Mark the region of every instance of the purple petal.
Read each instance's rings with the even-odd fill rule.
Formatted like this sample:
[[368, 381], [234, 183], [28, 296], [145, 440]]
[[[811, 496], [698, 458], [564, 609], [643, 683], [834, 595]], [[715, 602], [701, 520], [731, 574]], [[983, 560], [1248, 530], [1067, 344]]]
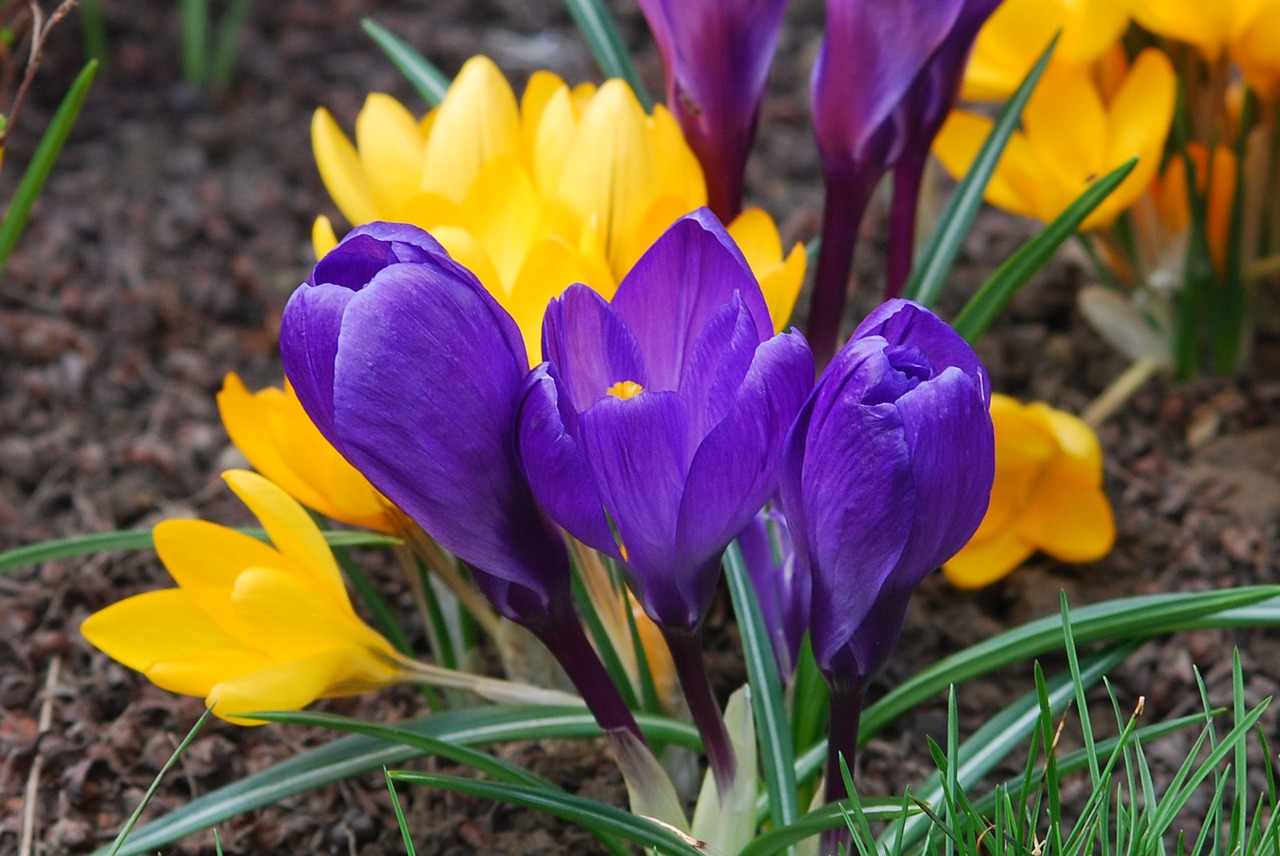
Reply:
[[667, 102], [707, 175], [711, 207], [721, 218], [735, 217], [741, 205], [742, 180], [782, 20], [786, 0], [703, 0], [694, 3], [675, 0], [641, 0], [640, 5], [662, 54], [667, 83]]
[[296, 290], [287, 302], [282, 317], [280, 335], [284, 371], [305, 409], [322, 434], [339, 450], [343, 448], [333, 423], [334, 369], [343, 317], [349, 302], [356, 292], [337, 285], [303, 286]]
[[582, 451], [625, 550], [635, 593], [648, 614], [661, 624], [691, 628], [702, 618], [704, 581], [689, 579], [685, 571], [692, 563], [675, 553], [675, 537], [681, 497], [688, 468], [687, 452], [688, 416], [685, 404], [676, 393], [645, 391], [626, 401], [607, 395], [580, 416], [579, 430]]
[[780, 675], [785, 683], [794, 670], [803, 638], [809, 624], [810, 588], [808, 577], [799, 572], [787, 524], [779, 511], [761, 511], [737, 537], [777, 660]]
[[676, 547], [678, 554], [699, 557], [718, 557], [726, 545], [741, 531], [777, 488], [777, 472], [784, 438], [813, 386], [813, 363], [807, 344], [799, 334], [780, 334], [761, 345], [727, 415], [701, 443], [690, 466], [680, 510]]
[[418, 227], [400, 223], [374, 222], [357, 227], [346, 235], [340, 243], [317, 263], [307, 283], [313, 285], [333, 283], [357, 290], [369, 281], [377, 271], [391, 264], [402, 262], [434, 262], [449, 258], [448, 254], [434, 238]]
[[815, 131], [825, 160], [828, 153], [843, 152], [857, 161], [862, 159], [873, 136], [882, 130], [891, 114], [955, 24], [965, 0], [881, 0], [872, 4], [863, 0], [828, 0], [825, 36], [812, 72], [811, 87]]
[[518, 418], [518, 439], [521, 461], [535, 498], [555, 522], [584, 544], [621, 559], [612, 531], [605, 515], [603, 502], [573, 433], [566, 428], [566, 422], [576, 421], [577, 415], [567, 404], [567, 393], [558, 382], [554, 366], [545, 363], [535, 369], [524, 382], [522, 401]]
[[376, 487], [447, 548], [482, 571], [546, 594], [560, 589], [562, 580], [547, 578], [567, 566], [562, 545], [547, 528], [514, 457], [515, 410], [528, 359], [515, 324], [473, 277], [459, 278], [442, 269], [425, 265], [396, 265], [385, 269], [351, 299], [345, 314], [334, 375], [334, 420], [344, 454]]
[[988, 409], [971, 378], [957, 367], [951, 367], [932, 380], [921, 384], [896, 401], [907, 435], [917, 499], [915, 521], [908, 546], [900, 562], [901, 584], [912, 589], [927, 575], [960, 550], [973, 535], [986, 512], [994, 473], [994, 436]]
[[656, 391], [678, 389], [696, 340], [714, 315], [737, 291], [755, 322], [760, 342], [772, 336], [772, 323], [760, 288], [736, 245], [711, 214], [705, 208], [677, 220], [638, 261], [622, 281], [611, 305], [631, 330], [642, 351], [651, 387]]
[[876, 620], [869, 613], [876, 596], [897, 566], [911, 532], [916, 500], [908, 448], [900, 416], [893, 404], [866, 406], [845, 400], [832, 408], [825, 423], [811, 423], [801, 478], [801, 499], [808, 513], [805, 521], [813, 584], [811, 638], [817, 663], [828, 674], [847, 672], [845, 645], [864, 621]]
[[972, 379], [984, 402], [990, 404], [990, 383], [987, 373], [971, 347], [958, 333], [929, 310], [914, 302], [901, 299], [893, 299], [884, 303], [867, 316], [854, 331], [853, 340], [880, 335], [891, 345], [909, 344], [920, 349], [937, 370], [947, 366], [957, 366]]
[[742, 301], [735, 295], [711, 319], [693, 347], [678, 392], [690, 405], [691, 439], [699, 443], [725, 416], [737, 395], [738, 389], [750, 368], [759, 340], [754, 322]]
[[550, 304], [544, 317], [542, 346], [544, 358], [556, 366], [559, 378], [576, 412], [585, 411], [618, 382], [631, 381], [648, 388], [648, 377], [636, 339], [611, 306], [598, 293], [584, 285], [574, 284]]

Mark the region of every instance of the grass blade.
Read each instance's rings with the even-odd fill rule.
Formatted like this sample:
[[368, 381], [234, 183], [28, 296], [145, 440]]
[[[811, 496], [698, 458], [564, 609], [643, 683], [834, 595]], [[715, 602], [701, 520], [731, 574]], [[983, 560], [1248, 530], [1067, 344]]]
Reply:
[[[1076, 644], [1123, 640], [1137, 640], [1186, 629], [1229, 626], [1264, 626], [1280, 624], [1280, 602], [1260, 603], [1280, 594], [1280, 586], [1254, 586], [1209, 592], [1154, 595], [1117, 599], [1071, 610], [1071, 620]], [[913, 676], [864, 711], [861, 726], [861, 740], [880, 732], [890, 721], [948, 686], [1057, 649], [1062, 645], [1061, 616], [1041, 618], [1000, 634], [943, 659]]]
[[1058, 247], [1074, 234], [1085, 219], [1124, 180], [1137, 164], [1136, 156], [1095, 182], [1037, 235], [1027, 242], [999, 267], [955, 318], [953, 326], [966, 340], [972, 342], [981, 334], [1022, 285], [1046, 264]]
[[438, 106], [446, 95], [451, 83], [450, 79], [437, 67], [389, 30], [370, 18], [364, 18], [361, 23], [362, 28], [421, 95], [432, 108]]
[[[245, 812], [330, 783], [394, 765], [422, 755], [421, 750], [404, 744], [357, 734], [308, 751], [200, 797], [140, 829], [120, 852], [124, 854], [149, 854], [168, 843]], [[590, 714], [580, 708], [493, 706], [435, 714], [401, 723], [397, 729], [467, 748], [516, 740], [597, 737], [601, 733]], [[641, 714], [636, 719], [650, 740], [698, 748], [702, 747], [694, 727], [663, 717]]]
[[24, 172], [0, 227], [0, 273], [4, 269], [28, 220], [31, 210], [49, 175], [77, 117], [98, 69], [98, 61], [90, 60], [81, 70], [61, 102], [40, 141], [31, 161]]
[[918, 257], [904, 291], [904, 295], [929, 307], [935, 303], [982, 203], [985, 191], [1008, 142], [1018, 125], [1025, 106], [1042, 75], [1056, 46], [1059, 36], [1055, 36], [1002, 110], [970, 168], [954, 190], [938, 221], [937, 225]]
[[395, 789], [394, 782], [389, 772], [384, 769], [384, 775], [387, 787], [390, 794], [395, 815], [402, 837], [405, 846], [406, 856], [416, 856], [416, 851], [398, 795]]
[[[150, 549], [154, 547], [152, 531], [148, 530], [126, 530], [77, 536], [22, 546], [0, 553], [0, 574], [19, 568], [53, 560], [111, 552]], [[323, 531], [326, 542], [335, 547], [380, 546], [394, 546], [402, 543], [397, 537], [366, 531]], [[268, 537], [262, 528], [245, 527], [235, 530], [265, 541]]]
[[219, 26], [218, 36], [209, 69], [209, 82], [212, 87], [219, 89], [225, 88], [230, 84], [237, 54], [239, 38], [247, 19], [252, 0], [231, 0]]
[[627, 82], [646, 111], [651, 112], [653, 108], [653, 101], [639, 77], [621, 40], [616, 22], [600, 0], [565, 0], [565, 4], [604, 75], [609, 78], [621, 78]]
[[115, 856], [120, 853], [127, 839], [164, 777], [172, 768], [197, 735], [209, 718], [212, 711], [211, 707], [206, 709], [157, 774], [138, 805], [125, 824], [110, 847], [106, 851], [109, 856]]
[[685, 856], [706, 856], [691, 840], [675, 829], [635, 815], [604, 803], [568, 794], [523, 786], [445, 775], [407, 771], [390, 771], [387, 775], [394, 780], [510, 803], [573, 822], [596, 834], [621, 837], [660, 852]]
[[189, 85], [198, 88], [203, 87], [207, 80], [208, 70], [209, 10], [209, 0], [181, 0], [182, 60], [184, 78]]
[[761, 760], [769, 801], [770, 816], [775, 826], [787, 826], [800, 817], [794, 768], [795, 758], [790, 724], [787, 719], [777, 661], [740, 546], [736, 541], [725, 552], [726, 576], [741, 637], [746, 663]]

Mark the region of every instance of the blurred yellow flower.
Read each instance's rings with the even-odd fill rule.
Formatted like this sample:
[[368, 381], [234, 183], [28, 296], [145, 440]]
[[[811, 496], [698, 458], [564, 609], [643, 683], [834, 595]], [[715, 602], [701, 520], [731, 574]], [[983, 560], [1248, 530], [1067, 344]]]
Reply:
[[1133, 17], [1144, 27], [1156, 34], [1192, 45], [1210, 62], [1216, 62], [1225, 51], [1239, 66], [1249, 84], [1265, 99], [1275, 98], [1280, 77], [1280, 0], [1128, 0]]
[[314, 425], [286, 380], [284, 390], [269, 387], [252, 394], [236, 374], [229, 373], [217, 398], [219, 410], [230, 439], [259, 472], [304, 505], [334, 520], [387, 533], [396, 533], [399, 528], [399, 516], [392, 505], [353, 467], [343, 458]]
[[[533, 74], [519, 103], [492, 60], [476, 56], [463, 66], [441, 105], [419, 121], [387, 94], [370, 94], [356, 121], [354, 146], [323, 107], [316, 112], [312, 126], [313, 147], [321, 176], [336, 204], [353, 226], [380, 219], [407, 222], [429, 230], [459, 262], [471, 269], [519, 323], [533, 363], [540, 361], [541, 319], [549, 300], [574, 282], [584, 282], [608, 298], [635, 261], [674, 219], [706, 203], [705, 176], [670, 113], [660, 105], [648, 116], [624, 81], [610, 80], [598, 88], [586, 83], [573, 89], [548, 71]], [[748, 210], [727, 227], [760, 280], [778, 329], [785, 325], [805, 274], [804, 251], [798, 243], [784, 259], [777, 228], [767, 214]], [[317, 257], [337, 243], [331, 223], [321, 216], [312, 232]]]
[[980, 31], [966, 68], [962, 91], [964, 100], [1002, 100], [1010, 97], [1021, 83], [1055, 34], [1059, 34], [1050, 67], [1067, 66], [1082, 68], [1096, 61], [1120, 38], [1130, 21], [1126, 4], [1117, 0], [1004, 0]]
[[942, 568], [950, 581], [960, 588], [976, 588], [990, 584], [1012, 571], [1038, 549], [1066, 562], [1088, 562], [1102, 557], [1111, 549], [1115, 535], [1113, 512], [1102, 488], [1103, 467], [1100, 447], [1094, 431], [1079, 418], [1039, 402], [1023, 405], [1007, 395], [993, 394], [991, 405], [996, 441], [996, 472], [989, 509], [973, 539]]
[[256, 473], [236, 469], [223, 474], [226, 482], [262, 523], [275, 547], [228, 528], [200, 520], [162, 521], [154, 530], [155, 549], [179, 587], [132, 596], [88, 617], [80, 629], [91, 643], [125, 665], [143, 672], [153, 683], [172, 692], [205, 697], [217, 716], [244, 724], [255, 724], [235, 715], [254, 711], [298, 709], [319, 698], [358, 694], [397, 682], [405, 675], [404, 662], [385, 639], [362, 622], [354, 612], [332, 553], [308, 513], [282, 490]]
[[[1140, 161], [1127, 178], [1081, 225], [1082, 231], [1109, 225], [1145, 191], [1157, 171], [1173, 114], [1176, 86], [1173, 68], [1165, 54], [1151, 48], [1142, 52], [1107, 100], [1088, 70], [1054, 69], [1043, 77], [1022, 115], [1022, 130], [1013, 135], [986, 191], [986, 200], [1006, 210], [1048, 222], [1069, 206], [1091, 183], [1136, 155]], [[958, 110], [948, 118], [933, 148], [946, 169], [955, 177], [967, 171], [993, 124], [992, 119]]]

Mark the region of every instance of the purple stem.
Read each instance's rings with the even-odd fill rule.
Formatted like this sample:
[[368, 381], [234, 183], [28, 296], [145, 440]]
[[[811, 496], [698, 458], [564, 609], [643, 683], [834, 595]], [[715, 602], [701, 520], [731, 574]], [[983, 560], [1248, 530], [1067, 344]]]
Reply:
[[630, 731], [643, 745], [647, 743], [634, 718], [609, 674], [584, 634], [576, 616], [571, 615], [557, 621], [538, 622], [538, 626], [529, 628], [548, 648], [569, 676], [602, 730], [607, 733], [619, 729]]
[[876, 182], [849, 170], [831, 170], [826, 177], [826, 197], [815, 287], [808, 319], [808, 335], [818, 373], [822, 371], [836, 353], [847, 294], [850, 271], [860, 224]]
[[[842, 775], [839, 758], [843, 756], [852, 776], [854, 772], [860, 719], [863, 707], [865, 683], [838, 679], [828, 680], [830, 691], [830, 711], [825, 793], [825, 802], [830, 803], [845, 799], [849, 796]], [[846, 852], [850, 851], [852, 842], [846, 828], [842, 826], [828, 831], [823, 834], [819, 851], [824, 856], [834, 856], [843, 844]]]
[[911, 156], [905, 158], [895, 165], [893, 173], [893, 195], [890, 216], [890, 233], [887, 264], [886, 299], [899, 297], [910, 274], [913, 262], [918, 201], [927, 158]]
[[702, 630], [700, 625], [692, 630], [663, 628], [663, 634], [668, 645], [681, 687], [694, 722], [700, 733], [717, 786], [717, 791], [721, 797], [728, 793], [735, 775], [737, 763], [720, 707], [713, 694], [702, 654]]

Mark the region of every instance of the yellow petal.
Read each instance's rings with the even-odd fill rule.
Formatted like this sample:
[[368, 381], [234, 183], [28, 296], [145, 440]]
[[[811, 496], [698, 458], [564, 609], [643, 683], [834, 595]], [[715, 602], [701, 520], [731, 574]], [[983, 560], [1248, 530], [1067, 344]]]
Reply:
[[[1026, 176], [1036, 176], [1039, 170], [1038, 162], [1031, 153], [1023, 134], [1014, 132], [983, 196], [990, 203], [1013, 213], [1028, 216], [1040, 217], [1027, 192]], [[934, 143], [933, 151], [948, 172], [957, 179], [967, 173], [994, 124], [991, 119], [961, 110], [955, 110], [949, 115]]]
[[1109, 142], [1102, 170], [1108, 171], [1117, 167], [1135, 155], [1139, 158], [1138, 164], [1126, 179], [1082, 225], [1081, 230], [1108, 225], [1149, 187], [1159, 168], [1165, 143], [1172, 121], [1176, 97], [1176, 82], [1174, 70], [1166, 55], [1156, 49], [1146, 49], [1138, 56], [1108, 108]]
[[259, 472], [304, 505], [336, 520], [385, 532], [392, 532], [396, 529], [387, 512], [388, 503], [329, 443], [314, 425], [292, 391], [269, 387], [251, 394], [236, 375], [229, 373], [217, 398], [219, 410], [231, 440]]
[[1061, 184], [1069, 188], [1078, 184], [1077, 194], [1085, 189], [1089, 176], [1096, 176], [1103, 165], [1107, 135], [1107, 112], [1100, 95], [1087, 70], [1062, 70], [1044, 77], [1029, 100], [1022, 117], [1026, 138], [1032, 145], [1044, 168]]
[[[1063, 10], [1059, 2], [1040, 0], [1006, 0], [999, 5], [979, 32], [964, 74], [962, 96], [966, 100], [1001, 100], [1009, 97], [1029, 71], [1056, 31], [1063, 26]], [[1061, 37], [1055, 51], [1055, 57], [1062, 51]]]
[[[114, 659], [135, 670], [149, 674], [159, 663], [182, 661], [217, 663], [220, 670], [230, 667], [248, 670], [259, 668], [270, 661], [259, 652], [247, 646], [216, 623], [188, 592], [181, 589], [166, 589], [129, 597], [93, 614], [82, 623], [81, 632], [92, 644]], [[182, 685], [162, 684], [165, 689], [186, 694], [203, 695], [219, 679], [214, 672], [206, 673], [203, 678], [188, 672]]]
[[337, 245], [337, 238], [330, 220], [327, 216], [319, 215], [313, 225], [312, 236], [313, 251], [317, 260], [322, 258]]
[[240, 573], [250, 567], [292, 565], [277, 550], [257, 539], [226, 527], [202, 520], [169, 520], [157, 524], [152, 531], [157, 552], [175, 582], [226, 632], [238, 639], [250, 639], [253, 629], [244, 626], [230, 604], [230, 594]]
[[[311, 584], [335, 603], [349, 604], [344, 583], [331, 550], [314, 522], [304, 509], [284, 491], [258, 474], [244, 470], [230, 470], [223, 473], [224, 480], [259, 520], [279, 553], [297, 565], [307, 576]], [[281, 567], [279, 561], [262, 564], [266, 567]]]
[[564, 155], [576, 129], [577, 118], [568, 87], [560, 78], [550, 72], [538, 71], [530, 79], [521, 102], [522, 126], [525, 144], [535, 183], [541, 195], [550, 197], [557, 186], [564, 163]]
[[780, 332], [785, 329], [803, 281], [807, 261], [802, 245], [796, 244], [791, 253], [783, 261], [781, 240], [773, 219], [761, 209], [753, 208], [742, 212], [726, 229], [738, 245], [752, 270], [759, 280], [776, 331]]
[[1195, 45], [1211, 63], [1221, 53], [1230, 30], [1238, 0], [1128, 0], [1133, 17], [1144, 27], [1159, 35]]
[[464, 227], [452, 225], [434, 227], [431, 234], [446, 250], [453, 259], [473, 273], [485, 287], [501, 304], [507, 300], [506, 287], [493, 264], [480, 244]]
[[1280, 0], [1263, 0], [1251, 14], [1241, 16], [1239, 30], [1233, 34], [1229, 52], [1241, 69], [1249, 86], [1257, 92], [1263, 101], [1274, 101], [1280, 87]]
[[427, 192], [416, 192], [395, 213], [395, 221], [412, 224], [430, 232], [442, 225], [459, 225], [463, 219], [459, 206], [442, 194]]
[[626, 250], [629, 237], [651, 205], [657, 178], [655, 158], [648, 136], [647, 118], [629, 87], [615, 78], [602, 86], [583, 115], [574, 140], [565, 158], [573, 168], [561, 174], [558, 196], [582, 223], [596, 214], [598, 234], [614, 277], [619, 279], [625, 270], [621, 259]]
[[359, 156], [375, 206], [385, 216], [399, 208], [416, 192], [421, 170], [425, 141], [414, 118], [400, 102], [385, 94], [371, 93], [356, 120], [356, 143]]
[[1050, 407], [1040, 401], [1027, 405], [1028, 412], [1038, 417], [1049, 430], [1061, 455], [1077, 463], [1080, 475], [1079, 482], [1085, 484], [1100, 485], [1102, 481], [1103, 460], [1100, 443], [1094, 430], [1080, 418], [1072, 414]]
[[1022, 537], [1060, 560], [1070, 562], [1085, 562], [1099, 559], [1112, 548], [1115, 537], [1114, 518], [1110, 504], [1099, 486], [1079, 483], [1080, 472], [1077, 462], [1058, 460], [1047, 469], [1027, 511], [1019, 520], [1018, 529]]
[[377, 209], [357, 151], [345, 134], [340, 130], [330, 113], [322, 107], [314, 112], [311, 129], [313, 152], [323, 183], [337, 206], [352, 224], [363, 224], [377, 219]]
[[511, 293], [503, 303], [521, 329], [531, 366], [541, 363], [541, 330], [543, 317], [550, 301], [561, 294], [569, 285], [586, 280], [585, 271], [580, 257], [575, 248], [562, 239], [554, 236], [544, 238], [533, 245], [517, 276]]
[[217, 716], [242, 725], [262, 724], [236, 716], [241, 713], [278, 710], [297, 710], [322, 697], [355, 694], [391, 684], [399, 680], [400, 674], [395, 668], [364, 652], [343, 650], [323, 651], [303, 659], [282, 663], [236, 677], [218, 684], [210, 689], [207, 698]]
[[346, 598], [339, 604], [309, 580], [276, 568], [249, 568], [239, 574], [230, 596], [231, 605], [245, 625], [254, 628], [254, 643], [280, 661], [295, 659], [333, 648], [359, 648], [382, 647], [386, 644], [356, 616]]
[[440, 193], [461, 205], [469, 188], [486, 164], [499, 155], [519, 152], [521, 144], [520, 120], [514, 93], [494, 63], [486, 57], [476, 56], [464, 64], [436, 113], [424, 154], [420, 189]]
[[512, 154], [493, 158], [480, 172], [470, 189], [461, 210], [461, 223], [485, 251], [506, 291], [511, 288], [535, 238], [542, 215], [541, 204], [523, 163]]
[[670, 112], [661, 105], [656, 105], [649, 121], [650, 132], [658, 177], [659, 194], [677, 197], [681, 200], [682, 214], [706, 205], [707, 201], [705, 176], [701, 164], [687, 143], [677, 122]]
[[955, 556], [943, 565], [943, 572], [951, 583], [959, 588], [972, 589], [990, 585], [1015, 569], [1034, 552], [1034, 548], [1021, 538], [1014, 528], [1004, 528], [993, 537], [980, 540], [976, 537]]

